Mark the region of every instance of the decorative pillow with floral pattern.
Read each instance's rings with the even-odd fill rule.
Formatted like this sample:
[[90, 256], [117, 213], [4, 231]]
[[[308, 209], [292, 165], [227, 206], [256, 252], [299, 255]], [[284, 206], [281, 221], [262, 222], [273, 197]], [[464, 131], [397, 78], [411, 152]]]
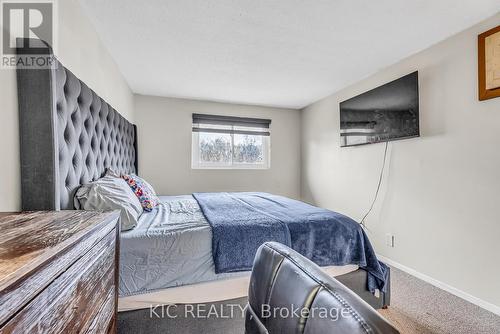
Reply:
[[141, 178], [134, 174], [124, 175], [120, 176], [125, 180], [139, 200], [144, 211], [146, 212], [150, 212], [158, 205], [160, 201], [151, 185]]

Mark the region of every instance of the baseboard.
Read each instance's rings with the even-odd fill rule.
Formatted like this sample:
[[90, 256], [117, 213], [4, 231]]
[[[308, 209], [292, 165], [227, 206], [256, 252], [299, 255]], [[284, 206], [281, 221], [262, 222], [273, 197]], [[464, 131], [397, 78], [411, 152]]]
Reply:
[[384, 256], [377, 254], [378, 259], [387, 264], [403, 271], [428, 283], [434, 286], [450, 293], [467, 301], [480, 307], [497, 315], [500, 315], [500, 306], [492, 304], [458, 289], [419, 272], [413, 269], [403, 265]]

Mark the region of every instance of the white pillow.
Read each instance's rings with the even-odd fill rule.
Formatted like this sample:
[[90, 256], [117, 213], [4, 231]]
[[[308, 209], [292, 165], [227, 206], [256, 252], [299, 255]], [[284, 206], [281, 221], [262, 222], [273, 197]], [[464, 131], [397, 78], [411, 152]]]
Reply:
[[126, 182], [122, 179], [110, 175], [106, 175], [100, 179], [79, 188], [76, 193], [74, 202], [77, 209], [90, 210], [120, 210], [121, 230], [126, 231], [132, 229], [137, 226], [137, 221], [143, 210], [142, 206], [137, 197], [132, 191]]

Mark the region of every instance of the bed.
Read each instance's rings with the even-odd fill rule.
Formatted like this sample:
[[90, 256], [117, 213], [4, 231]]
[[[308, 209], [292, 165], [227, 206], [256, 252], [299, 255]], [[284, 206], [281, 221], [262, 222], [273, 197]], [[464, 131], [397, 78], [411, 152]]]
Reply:
[[[124, 311], [147, 308], [152, 304], [173, 303], [189, 303], [212, 302], [233, 299], [246, 296], [251, 271], [243, 271], [231, 273], [216, 273], [212, 252], [212, 231], [196, 200], [190, 195], [181, 196], [160, 196], [162, 202], [153, 212], [142, 214], [138, 226], [131, 231], [123, 232], [121, 236], [121, 252], [119, 293], [120, 297], [119, 310]], [[337, 276], [356, 271], [359, 267], [353, 264], [338, 266], [328, 266], [323, 268], [332, 276]]]
[[[21, 146], [22, 210], [74, 210], [73, 197], [79, 186], [102, 177], [108, 167], [121, 173], [138, 173], [137, 150], [137, 127], [129, 122], [59, 62], [55, 60], [53, 68], [44, 69], [17, 69]], [[190, 195], [160, 197], [162, 204], [151, 213], [144, 213], [135, 229], [121, 234], [120, 263], [119, 310], [124, 311], [148, 308], [152, 304], [187, 303], [199, 303], [236, 298], [246, 295], [249, 276], [248, 270], [234, 272], [216, 273], [212, 243], [212, 228], [194, 197]], [[369, 274], [355, 264], [343, 264], [336, 266], [325, 266], [325, 271], [336, 277], [374, 307], [379, 308], [389, 305], [390, 300], [390, 286], [388, 272], [385, 292], [371, 293], [368, 288]], [[45, 47], [46, 53], [53, 56], [51, 48]]]

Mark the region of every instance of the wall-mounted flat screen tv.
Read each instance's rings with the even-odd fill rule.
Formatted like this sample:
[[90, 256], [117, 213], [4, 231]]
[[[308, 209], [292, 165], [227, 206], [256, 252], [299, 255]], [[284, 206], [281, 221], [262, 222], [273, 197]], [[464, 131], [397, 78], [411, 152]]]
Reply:
[[341, 147], [376, 143], [415, 137], [419, 137], [419, 105], [418, 82], [418, 71], [410, 74], [340, 103], [340, 125]]

